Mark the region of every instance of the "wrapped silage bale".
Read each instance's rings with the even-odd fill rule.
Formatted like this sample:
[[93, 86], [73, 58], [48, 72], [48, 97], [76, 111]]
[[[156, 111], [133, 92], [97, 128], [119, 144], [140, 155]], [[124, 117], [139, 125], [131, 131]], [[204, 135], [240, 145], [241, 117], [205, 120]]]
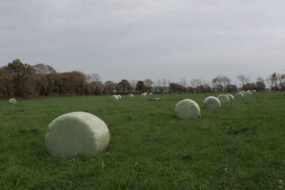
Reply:
[[133, 94], [129, 94], [128, 97], [134, 97], [134, 95]]
[[247, 93], [244, 91], [240, 91], [245, 97]]
[[148, 93], [148, 95], [154, 95], [152, 93]]
[[253, 93], [249, 90], [246, 91], [247, 96], [251, 96], [252, 94]]
[[241, 92], [237, 92], [239, 93], [236, 93], [235, 97], [236, 95], [236, 98], [243, 98], [244, 96], [245, 95]]
[[102, 152], [108, 147], [110, 140], [110, 136], [108, 128], [106, 124], [101, 119], [94, 115], [89, 113], [83, 112], [74, 112], [70, 113], [64, 114], [55, 119], [49, 124], [47, 132], [45, 136], [45, 145], [49, 153], [53, 155], [60, 156], [66, 156], [89, 155], [94, 155], [98, 152]]
[[118, 99], [121, 99], [122, 98], [121, 95], [117, 95]]
[[222, 104], [229, 103], [230, 100], [228, 96], [224, 94], [220, 94], [218, 97], [218, 98]]
[[9, 103], [14, 104], [18, 103], [16, 102], [18, 101], [14, 98], [10, 98], [12, 99], [9, 99]]
[[257, 92], [254, 88], [254, 90], [252, 90], [252, 93], [256, 93]]
[[234, 97], [232, 94], [226, 94], [229, 98], [230, 101], [234, 101], [235, 98]]
[[111, 101], [112, 99], [114, 101], [119, 99], [120, 98], [116, 95], [112, 95], [111, 97]]
[[213, 109], [217, 108], [221, 106], [220, 100], [216, 97], [212, 96], [208, 96], [210, 97], [205, 98], [203, 102], [204, 107], [207, 109]]
[[147, 96], [147, 93], [143, 93], [140, 95], [144, 96]]
[[175, 114], [178, 118], [183, 119], [192, 118], [196, 118], [201, 116], [200, 112], [200, 108], [198, 104], [194, 101], [190, 99], [185, 99], [178, 102], [175, 107]]

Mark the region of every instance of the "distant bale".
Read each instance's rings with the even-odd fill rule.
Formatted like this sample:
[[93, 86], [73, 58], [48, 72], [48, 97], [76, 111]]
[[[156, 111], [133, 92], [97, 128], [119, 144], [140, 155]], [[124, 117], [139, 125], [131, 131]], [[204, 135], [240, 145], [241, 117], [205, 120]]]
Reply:
[[235, 94], [236, 98], [243, 98], [244, 96], [245, 95], [241, 92], [239, 92]]
[[245, 96], [246, 96], [246, 92], [244, 91], [239, 91]]
[[107, 125], [101, 119], [94, 115], [89, 113], [83, 112], [73, 112], [71, 113], [63, 114], [55, 119], [49, 124], [47, 132], [45, 136], [45, 144], [47, 149], [50, 154], [58, 156], [66, 156], [89, 155], [94, 155], [98, 152], [102, 152], [108, 147], [110, 139], [109, 131]]
[[148, 93], [148, 95], [154, 95], [152, 93]]
[[111, 97], [111, 101], [112, 99], [114, 101], [119, 99], [120, 98], [116, 95], [112, 95]]
[[160, 98], [152, 98], [149, 100], [154, 101], [160, 101]]
[[121, 95], [117, 95], [118, 99], [121, 99], [122, 98]]
[[128, 97], [134, 97], [134, 95], [133, 94], [129, 94]]
[[189, 99], [185, 99], [178, 102], [175, 107], [175, 113], [178, 118], [183, 119], [192, 118], [196, 118], [201, 116], [200, 113], [200, 108], [198, 104], [194, 101]]
[[230, 101], [234, 101], [235, 99], [233, 95], [231, 94], [226, 94], [229, 98]]
[[208, 96], [210, 97], [205, 98], [203, 102], [204, 107], [207, 109], [213, 109], [217, 108], [221, 106], [220, 100], [216, 97], [212, 96]]
[[141, 96], [147, 96], [147, 93], [142, 93]]
[[252, 90], [252, 93], [257, 93], [257, 91], [256, 90]]
[[9, 99], [9, 103], [14, 104], [18, 103], [16, 102], [18, 101], [14, 98], [10, 98], [12, 99]]
[[218, 98], [222, 104], [229, 103], [230, 100], [228, 96], [224, 94], [220, 94], [218, 97]]
[[247, 96], [251, 96], [252, 94], [253, 93], [249, 90], [246, 91]]

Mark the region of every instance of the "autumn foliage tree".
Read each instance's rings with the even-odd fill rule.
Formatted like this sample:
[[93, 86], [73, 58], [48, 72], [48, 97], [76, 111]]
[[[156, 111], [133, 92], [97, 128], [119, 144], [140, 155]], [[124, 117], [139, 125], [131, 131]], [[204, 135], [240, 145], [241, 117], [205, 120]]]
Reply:
[[187, 89], [180, 84], [176, 83], [169, 83], [169, 92], [172, 93], [185, 93]]
[[225, 91], [226, 86], [230, 85], [231, 79], [226, 76], [220, 75], [216, 77], [212, 80], [212, 83], [216, 92], [217, 90], [218, 92], [223, 91], [221, 92]]
[[21, 96], [30, 95], [29, 92], [31, 86], [29, 86], [30, 78], [31, 75], [30, 75], [33, 71], [33, 67], [27, 64], [23, 64], [20, 59], [15, 59], [17, 60], [14, 60], [5, 67], [4, 68], [7, 72], [12, 83], [12, 85], [10, 89], [11, 91], [11, 95], [14, 96]]
[[116, 93], [116, 83], [115, 83], [112, 81], [106, 81], [104, 84], [105, 87], [104, 90], [106, 94], [112, 94]]
[[124, 79], [120, 81], [117, 86], [117, 91], [120, 93], [126, 94], [132, 92], [133, 88], [132, 87], [128, 81], [129, 80]]
[[152, 87], [153, 81], [150, 79], [145, 79], [144, 82], [144, 86], [146, 91], [148, 92], [152, 92]]
[[[192, 80], [188, 83], [185, 78], [181, 78], [180, 83], [175, 83], [165, 79], [158, 80], [156, 85], [151, 79], [145, 79], [144, 81], [140, 81], [123, 79], [117, 83], [109, 80], [104, 83], [99, 79], [101, 78], [97, 73], [87, 74], [77, 71], [58, 73], [52, 66], [40, 63], [33, 66], [23, 62], [19, 59], [15, 59], [4, 67], [0, 67], [0, 98], [35, 96], [82, 95], [120, 94], [151, 92], [153, 89], [155, 93], [207, 93], [215, 91], [220, 92], [236, 92], [238, 89], [236, 85], [232, 84], [230, 78], [223, 75], [219, 75], [212, 80], [212, 87], [206, 82], [202, 82], [202, 80], [197, 78]], [[250, 83], [248, 75], [240, 75], [236, 77], [244, 90], [253, 90], [264, 91], [266, 86], [263, 78], [259, 77], [257, 78], [256, 82]], [[275, 72], [268, 77], [266, 81], [272, 90], [285, 90], [285, 73], [281, 74]]]

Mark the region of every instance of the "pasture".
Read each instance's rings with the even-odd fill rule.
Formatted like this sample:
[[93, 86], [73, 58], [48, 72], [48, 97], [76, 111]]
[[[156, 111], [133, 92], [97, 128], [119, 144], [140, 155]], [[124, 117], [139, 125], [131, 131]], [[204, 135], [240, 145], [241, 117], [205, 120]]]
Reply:
[[[110, 96], [85, 96], [27, 99], [19, 99], [17, 104], [13, 105], [4, 100], [0, 100], [0, 189], [99, 189], [161, 189], [165, 190], [186, 189], [272, 189], [285, 188], [285, 125], [285, 93], [258, 93], [223, 105], [218, 109], [206, 110], [202, 107], [204, 98], [212, 94], [181, 94], [145, 96], [137, 96], [130, 98], [126, 95], [117, 101], [111, 101]], [[59, 115], [74, 111], [85, 111], [96, 115], [106, 123], [110, 131], [111, 137], [110, 145], [107, 151], [92, 157], [82, 157], [60, 158], [49, 155], [45, 149], [44, 138], [48, 124]], [[174, 112], [175, 103], [185, 98], [189, 98], [197, 102], [201, 109], [201, 118], [182, 120], [176, 118]], [[148, 101], [152, 97], [159, 97], [162, 101]]]

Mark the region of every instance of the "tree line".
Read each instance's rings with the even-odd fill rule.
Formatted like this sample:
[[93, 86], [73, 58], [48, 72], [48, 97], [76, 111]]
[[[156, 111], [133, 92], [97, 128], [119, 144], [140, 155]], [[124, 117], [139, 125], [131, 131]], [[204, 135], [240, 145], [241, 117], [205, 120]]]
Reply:
[[[9, 63], [5, 66], [0, 68], [0, 98], [19, 97], [55, 96], [72, 95], [91, 95], [114, 94], [121, 94], [150, 92], [157, 93], [194, 93], [217, 92], [234, 92], [238, 91], [238, 86], [232, 83], [229, 77], [221, 75], [214, 78], [210, 83], [204, 82], [200, 79], [193, 79], [189, 82], [185, 79], [183, 79], [179, 82], [172, 82], [166, 79], [158, 80], [154, 83], [151, 79], [147, 79], [139, 81], [129, 81], [124, 79], [119, 82], [110, 81], [102, 82], [98, 74], [87, 74], [77, 71], [59, 73], [51, 66], [43, 64], [30, 65], [22, 62], [19, 58]], [[254, 90], [262, 91], [266, 90], [266, 81], [271, 90], [285, 90], [285, 74], [274, 73], [265, 80], [259, 76], [255, 82], [250, 82], [249, 77], [244, 75], [237, 76], [237, 78], [240, 83], [242, 90]]]

